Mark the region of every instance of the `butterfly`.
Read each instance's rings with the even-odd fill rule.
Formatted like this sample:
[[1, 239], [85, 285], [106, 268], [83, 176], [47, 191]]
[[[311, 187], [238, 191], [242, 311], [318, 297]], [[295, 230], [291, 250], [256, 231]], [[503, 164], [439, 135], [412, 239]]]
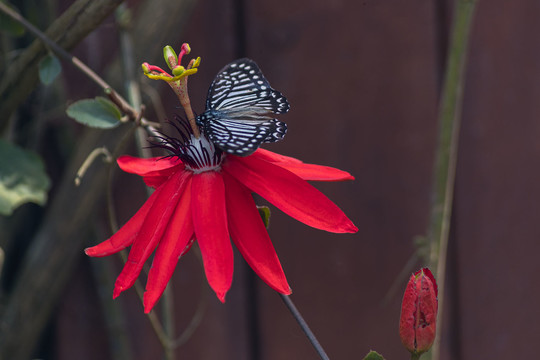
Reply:
[[243, 58], [227, 64], [217, 75], [210, 87], [207, 95], [205, 112], [196, 117], [196, 122], [203, 132], [216, 147], [230, 154], [242, 156], [247, 156], [253, 153], [262, 143], [275, 142], [283, 138], [287, 130], [286, 124], [274, 118], [273, 114], [282, 114], [287, 112], [290, 106], [287, 100], [280, 92], [273, 89], [255, 62], [251, 59]]

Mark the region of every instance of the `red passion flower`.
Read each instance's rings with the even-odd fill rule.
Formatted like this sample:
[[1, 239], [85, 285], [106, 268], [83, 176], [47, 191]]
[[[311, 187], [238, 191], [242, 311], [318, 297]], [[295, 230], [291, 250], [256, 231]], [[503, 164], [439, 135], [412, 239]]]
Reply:
[[209, 284], [222, 302], [232, 283], [233, 271], [233, 253], [231, 239], [253, 270], [273, 289], [283, 294], [290, 294], [291, 290], [265, 227], [251, 194], [255, 192], [292, 217], [312, 227], [336, 233], [353, 233], [358, 230], [341, 209], [305, 180], [330, 181], [352, 180], [350, 173], [329, 167], [304, 163], [299, 160], [260, 149], [245, 158], [223, 153], [207, 140], [203, 133], [198, 139], [194, 136], [186, 122], [180, 121], [177, 126], [181, 139], [164, 136], [157, 145], [171, 151], [174, 155], [167, 157], [145, 159], [128, 156], [121, 156], [117, 162], [122, 170], [142, 176], [147, 185], [156, 189], [132, 218], [108, 240], [85, 250], [87, 255], [96, 257], [109, 256], [131, 245], [128, 260], [116, 281], [113, 298], [132, 286], [138, 277], [145, 262], [155, 250], [154, 258], [148, 277], [144, 299], [145, 313], [149, 312], [160, 297], [172, 275], [179, 258], [189, 250], [193, 242], [197, 239], [201, 251], [206, 275]]

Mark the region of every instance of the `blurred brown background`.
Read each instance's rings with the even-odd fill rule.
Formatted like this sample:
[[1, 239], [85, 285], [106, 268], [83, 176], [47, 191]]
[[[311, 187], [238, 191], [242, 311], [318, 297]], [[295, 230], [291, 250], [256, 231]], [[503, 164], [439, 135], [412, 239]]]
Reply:
[[[202, 112], [208, 86], [219, 69], [233, 59], [245, 56], [255, 59], [272, 85], [288, 97], [292, 110], [282, 118], [290, 127], [285, 141], [266, 148], [310, 162], [338, 167], [354, 174], [355, 182], [314, 184], [339, 205], [359, 228], [358, 234], [337, 235], [311, 229], [272, 207], [270, 234], [293, 291], [292, 298], [332, 359], [361, 359], [372, 348], [390, 359], [408, 359], [397, 334], [402, 292], [407, 279], [398, 277], [415, 251], [414, 238], [425, 234], [428, 225], [433, 162], [437, 138], [437, 114], [454, 1], [350, 0], [318, 1], [253, 0], [132, 1], [127, 6], [132, 9], [136, 72], [143, 60], [162, 66], [161, 48], [168, 43], [177, 49], [182, 42], [190, 42], [193, 56], [202, 56], [200, 72], [190, 79], [190, 92], [195, 112]], [[486, 359], [537, 358], [535, 345], [540, 337], [540, 287], [535, 275], [540, 272], [540, 220], [540, 147], [537, 139], [540, 134], [540, 2], [536, 0], [480, 0], [473, 23], [467, 67], [448, 268], [446, 309], [442, 340], [443, 359]], [[203, 269], [192, 251], [180, 261], [173, 279], [176, 333], [181, 333], [201, 302], [205, 304], [202, 322], [187, 342], [176, 350], [177, 359], [314, 359], [318, 358], [277, 294], [255, 277], [240, 256], [236, 256], [234, 282], [225, 304], [220, 303], [206, 284]], [[20, 338], [20, 347], [32, 346], [32, 357], [47, 359], [160, 359], [163, 353], [133, 290], [127, 291], [111, 305], [112, 282], [121, 269], [119, 259], [86, 259], [79, 245], [45, 321], [36, 344]], [[18, 142], [34, 147], [47, 160], [47, 171], [54, 182], [49, 203], [63, 192], [58, 181], [70, 171], [66, 164], [78, 146], [74, 140], [87, 132], [64, 115], [65, 102], [99, 95], [99, 90], [64, 62], [63, 78], [51, 88], [40, 87], [16, 110]], [[3, 300], [8, 302], [24, 260], [50, 209], [27, 204], [2, 223], [14, 235], [4, 242], [7, 259], [3, 275]], [[122, 90], [117, 25], [111, 16], [73, 51]], [[138, 177], [116, 173], [115, 197], [121, 223], [128, 219], [142, 203], [146, 192]], [[79, 235], [86, 247], [108, 238], [105, 202], [99, 201]], [[48, 2], [48, 11], [36, 16], [37, 1], [18, 2], [23, 14], [47, 27], [71, 2]], [[179, 111], [173, 95], [162, 83], [143, 81], [143, 88], [152, 87], [161, 91], [167, 117]], [[96, 262], [110, 269], [108, 283], [96, 268]], [[142, 99], [149, 107], [147, 117], [157, 117], [146, 94]], [[12, 43], [14, 48], [28, 44], [29, 36]], [[42, 257], [54, 256], [55, 248], [47, 248]], [[123, 340], [132, 354], [119, 351]], [[93, 195], [103, 197], [103, 186]], [[136, 154], [134, 145], [125, 151]], [[66, 224], [73, 214], [65, 213]], [[50, 98], [65, 100], [52, 104]], [[389, 291], [397, 280], [396, 292]], [[107, 312], [112, 305], [116, 315]]]

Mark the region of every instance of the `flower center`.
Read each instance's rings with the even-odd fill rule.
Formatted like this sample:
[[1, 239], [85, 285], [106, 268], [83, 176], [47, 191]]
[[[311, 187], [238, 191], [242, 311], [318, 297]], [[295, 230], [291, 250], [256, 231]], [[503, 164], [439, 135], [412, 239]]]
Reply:
[[193, 133], [189, 124], [186, 120], [176, 117], [175, 122], [169, 122], [178, 132], [179, 138], [162, 134], [153, 138], [157, 140], [152, 142], [153, 146], [165, 149], [171, 153], [168, 157], [176, 156], [185, 164], [187, 168], [195, 173], [199, 173], [207, 171], [216, 170], [220, 168], [224, 156], [221, 150], [216, 148], [212, 142], [211, 142], [202, 134], [197, 138]]
[[[190, 142], [185, 144], [185, 151], [184, 158], [180, 158], [186, 163], [186, 167], [195, 173], [199, 173], [207, 171], [220, 169], [223, 157], [221, 151], [215, 148], [214, 144], [211, 142], [203, 135], [197, 138], [192, 134], [190, 134]], [[191, 161], [188, 162], [184, 160], [187, 156]]]

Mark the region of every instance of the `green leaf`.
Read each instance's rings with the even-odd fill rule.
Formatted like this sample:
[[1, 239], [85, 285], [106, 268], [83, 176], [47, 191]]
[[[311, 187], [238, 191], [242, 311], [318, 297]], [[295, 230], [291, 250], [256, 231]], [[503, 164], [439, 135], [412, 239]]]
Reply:
[[270, 217], [271, 213], [269, 208], [266, 206], [257, 206], [257, 208], [262, 219], [266, 228], [268, 229], [270, 224]]
[[101, 97], [97, 97], [94, 99], [86, 99], [75, 102], [68, 107], [66, 111], [69, 116], [78, 122], [90, 127], [106, 129], [113, 128], [119, 125], [121, 117], [122, 117], [121, 112], [117, 106], [108, 99]]
[[[0, 32], [5, 32], [9, 33], [13, 36], [18, 37], [24, 35], [25, 29], [21, 24], [14, 20], [9, 16], [2, 12], [0, 12]], [[9, 4], [4, 1], [0, 1], [13, 10], [19, 12], [13, 5]]]
[[39, 77], [41, 81], [44, 85], [49, 85], [55, 80], [62, 70], [60, 62], [57, 57], [53, 54], [49, 54], [43, 58], [39, 63]]
[[44, 170], [44, 165], [40, 157], [35, 153], [25, 150], [3, 140], [0, 140], [0, 214], [9, 215], [19, 206], [27, 202], [32, 202], [41, 205], [45, 205], [47, 198], [47, 191], [50, 186], [50, 181]]
[[384, 359], [380, 354], [375, 351], [370, 351], [366, 356], [364, 359], [365, 360], [384, 360]]

